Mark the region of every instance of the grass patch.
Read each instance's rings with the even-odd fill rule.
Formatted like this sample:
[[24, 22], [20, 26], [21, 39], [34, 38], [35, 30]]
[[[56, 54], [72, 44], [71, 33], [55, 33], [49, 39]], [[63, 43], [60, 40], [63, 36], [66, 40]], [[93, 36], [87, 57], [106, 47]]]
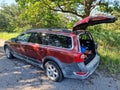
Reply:
[[10, 33], [4, 32], [0, 32], [0, 39], [8, 40], [9, 39], [17, 36], [18, 35], [20, 34], [18, 33]]

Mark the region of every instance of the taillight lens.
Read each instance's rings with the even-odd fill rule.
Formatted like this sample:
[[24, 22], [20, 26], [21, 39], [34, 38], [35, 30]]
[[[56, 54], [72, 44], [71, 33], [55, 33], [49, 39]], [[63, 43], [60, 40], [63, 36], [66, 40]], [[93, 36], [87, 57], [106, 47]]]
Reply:
[[78, 53], [74, 60], [74, 62], [80, 63], [78, 62], [84, 62], [85, 56], [84, 54]]

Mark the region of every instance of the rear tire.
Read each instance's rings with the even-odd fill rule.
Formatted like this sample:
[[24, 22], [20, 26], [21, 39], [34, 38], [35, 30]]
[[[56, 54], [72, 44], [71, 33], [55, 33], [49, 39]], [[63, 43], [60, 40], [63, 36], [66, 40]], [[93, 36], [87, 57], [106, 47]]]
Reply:
[[6, 56], [8, 59], [12, 59], [13, 57], [13, 56], [9, 48], [10, 47], [5, 47], [5, 52]]
[[45, 70], [46, 74], [48, 77], [49, 78], [53, 81], [58, 82], [62, 81], [63, 77], [63, 74], [60, 68], [56, 63], [52, 61], [49, 61], [45, 63]]

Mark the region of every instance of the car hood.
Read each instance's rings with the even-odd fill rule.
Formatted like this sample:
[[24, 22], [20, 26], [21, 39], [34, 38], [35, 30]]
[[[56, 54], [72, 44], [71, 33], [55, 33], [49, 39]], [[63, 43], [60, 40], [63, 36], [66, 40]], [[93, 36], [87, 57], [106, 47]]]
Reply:
[[78, 22], [74, 24], [73, 31], [80, 30], [86, 30], [87, 27], [90, 26], [103, 23], [112, 23], [116, 21], [117, 20], [116, 17], [112, 16], [108, 16], [99, 15], [95, 16], [89, 16], [83, 19], [78, 21]]

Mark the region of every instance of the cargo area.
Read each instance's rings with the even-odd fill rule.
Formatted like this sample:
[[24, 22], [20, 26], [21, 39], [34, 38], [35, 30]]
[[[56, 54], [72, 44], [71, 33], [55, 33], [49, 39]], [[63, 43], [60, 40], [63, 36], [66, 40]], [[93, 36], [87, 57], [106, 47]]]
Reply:
[[84, 60], [85, 66], [87, 64], [95, 57], [96, 53], [95, 43], [93, 39], [91, 34], [87, 31], [80, 33], [79, 36], [79, 44], [80, 48], [79, 46], [79, 51], [84, 54], [85, 58], [85, 62]]

